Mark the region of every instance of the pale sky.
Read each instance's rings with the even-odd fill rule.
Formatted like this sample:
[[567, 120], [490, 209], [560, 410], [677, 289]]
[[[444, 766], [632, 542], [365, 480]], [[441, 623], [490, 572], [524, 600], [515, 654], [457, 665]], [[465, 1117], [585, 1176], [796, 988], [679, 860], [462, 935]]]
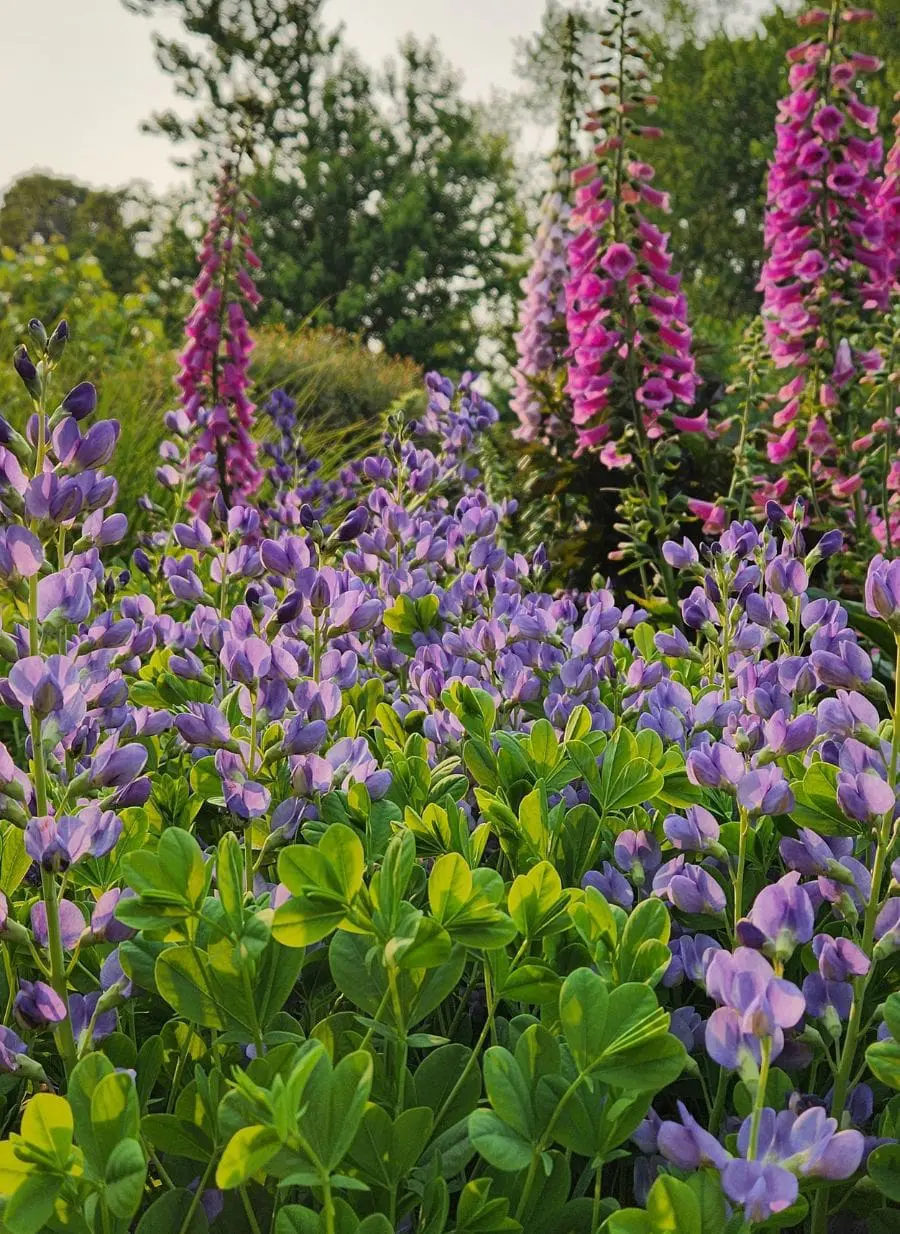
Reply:
[[[95, 185], [116, 185], [142, 178], [158, 191], [178, 182], [181, 174], [169, 163], [170, 144], [163, 138], [142, 135], [137, 126], [153, 110], [167, 107], [177, 100], [169, 79], [155, 66], [150, 31], [177, 34], [180, 27], [173, 17], [145, 19], [128, 13], [119, 0], [41, 0], [40, 5], [23, 7], [15, 0], [0, 0], [3, 64], [0, 76], [0, 112], [6, 119], [0, 150], [0, 192], [24, 170], [47, 169]], [[545, 0], [328, 0], [324, 13], [329, 24], [344, 22], [348, 41], [371, 63], [380, 64], [395, 49], [398, 39], [408, 31], [423, 39], [434, 34], [451, 63], [464, 74], [466, 95], [486, 100], [495, 89], [510, 90], [516, 85], [512, 70], [515, 39], [537, 28]], [[736, 7], [755, 6], [756, 0], [737, 0]]]

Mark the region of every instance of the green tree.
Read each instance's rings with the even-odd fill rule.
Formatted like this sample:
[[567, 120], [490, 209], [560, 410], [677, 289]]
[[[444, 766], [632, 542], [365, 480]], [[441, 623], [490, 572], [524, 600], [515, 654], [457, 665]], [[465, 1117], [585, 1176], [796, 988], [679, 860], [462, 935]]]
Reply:
[[262, 205], [252, 223], [262, 262], [263, 317], [292, 325], [310, 319], [352, 331], [423, 363], [459, 367], [470, 361], [486, 320], [510, 311], [516, 272], [510, 259], [520, 251], [523, 225], [517, 201], [515, 168], [507, 135], [491, 128], [482, 110], [462, 98], [459, 81], [432, 44], [402, 43], [395, 61], [380, 75], [369, 70], [321, 20], [321, 0], [253, 0], [237, 5], [214, 0], [123, 0], [131, 10], [147, 13], [176, 8], [193, 42], [156, 40], [159, 63], [196, 107], [186, 120], [169, 113], [154, 117], [149, 126], [177, 141], [192, 143], [200, 161], [238, 139], [253, 158], [252, 186]]
[[0, 244], [20, 252], [33, 242], [63, 241], [73, 258], [88, 255], [96, 257], [112, 290], [120, 295], [134, 289], [145, 267], [145, 261], [139, 252], [140, 241], [147, 228], [147, 203], [134, 186], [111, 190], [98, 189], [55, 175], [36, 172], [20, 176], [5, 192], [0, 210]]

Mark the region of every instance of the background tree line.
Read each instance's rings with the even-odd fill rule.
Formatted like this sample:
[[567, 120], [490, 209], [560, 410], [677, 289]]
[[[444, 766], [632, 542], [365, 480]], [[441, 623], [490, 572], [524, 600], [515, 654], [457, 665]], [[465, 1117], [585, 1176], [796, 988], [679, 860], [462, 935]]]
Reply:
[[[195, 268], [192, 219], [205, 205], [207, 186], [220, 151], [242, 143], [252, 188], [261, 205], [251, 222], [262, 263], [263, 320], [293, 328], [309, 321], [343, 328], [421, 364], [460, 368], [472, 358], [489, 322], [498, 338], [509, 337], [530, 209], [546, 186], [534, 182], [517, 126], [529, 135], [552, 132], [557, 115], [560, 21], [573, 7], [583, 33], [584, 90], [590, 90], [591, 34], [602, 6], [549, 1], [540, 32], [519, 47], [516, 68], [523, 87], [507, 109], [487, 110], [463, 97], [460, 79], [434, 44], [403, 40], [391, 64], [379, 69], [366, 65], [327, 20], [327, 0], [122, 0], [131, 11], [152, 18], [166, 8], [178, 12], [185, 38], [155, 41], [157, 61], [189, 106], [149, 118], [144, 128], [173, 141], [176, 161], [192, 170], [190, 195], [158, 202], [141, 185], [99, 190], [45, 173], [27, 173], [7, 189], [0, 207], [0, 245], [21, 254], [34, 239], [63, 241], [74, 258], [91, 253], [114, 293], [147, 292], [165, 330], [175, 335]], [[756, 310], [765, 165], [772, 143], [772, 115], [783, 86], [784, 53], [797, 36], [791, 10], [778, 7], [739, 27], [710, 0], [652, 0], [647, 13], [665, 139], [652, 148], [660, 185], [672, 192], [672, 242], [678, 267], [696, 272], [687, 290], [700, 332], [714, 345]], [[875, 0], [879, 24], [854, 30], [854, 38], [882, 55], [887, 67], [872, 96], [888, 120], [900, 81], [900, 0]]]

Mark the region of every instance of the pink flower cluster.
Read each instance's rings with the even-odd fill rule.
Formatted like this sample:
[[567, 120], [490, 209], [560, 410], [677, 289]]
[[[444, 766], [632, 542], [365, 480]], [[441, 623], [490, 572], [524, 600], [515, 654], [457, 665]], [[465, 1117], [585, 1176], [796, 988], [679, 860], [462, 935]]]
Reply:
[[569, 272], [567, 249], [570, 206], [562, 191], [556, 189], [546, 195], [542, 203], [540, 221], [531, 250], [532, 265], [521, 284], [525, 297], [520, 307], [519, 330], [515, 337], [518, 360], [515, 376], [514, 394], [510, 405], [521, 423], [514, 435], [522, 440], [550, 439], [561, 435], [564, 426], [558, 415], [557, 387], [560, 383], [567, 342], [565, 330], [566, 295], [565, 290]]
[[[788, 53], [790, 94], [779, 103], [775, 155], [769, 169], [764, 237], [767, 253], [760, 280], [767, 341], [776, 368], [799, 370], [779, 391], [781, 406], [775, 415], [767, 449], [770, 463], [783, 465], [801, 444], [819, 463], [833, 448], [831, 429], [845, 390], [862, 369], [871, 368], [878, 359], [850, 347], [842, 320], [856, 321], [860, 308], [886, 308], [889, 261], [888, 234], [877, 205], [883, 149], [878, 133], [878, 108], [866, 104], [854, 89], [860, 77], [881, 67], [875, 56], [851, 53], [842, 58], [838, 37], [840, 26], [870, 17], [862, 10], [844, 10], [838, 23], [822, 9], [812, 9], [799, 19], [803, 26], [827, 25], [827, 35], [812, 35]], [[833, 488], [854, 484], [855, 477], [829, 476], [835, 496], [849, 496]]]
[[[211, 465], [202, 473], [217, 477], [227, 501], [239, 501], [254, 493], [264, 475], [257, 465], [257, 446], [252, 436], [255, 406], [247, 394], [250, 386], [249, 361], [254, 345], [249, 333], [243, 304], [255, 308], [261, 301], [249, 269], [259, 269], [259, 260], [250, 243], [244, 197], [235, 171], [226, 165], [218, 187], [214, 212], [198, 255], [202, 268], [193, 289], [195, 304], [184, 325], [188, 342], [179, 358], [181, 369], [177, 379], [183, 408], [190, 421], [200, 428], [190, 456], [195, 463], [208, 457]], [[192, 508], [204, 509], [217, 491], [214, 480], [209, 487], [195, 491], [191, 499]]]
[[[571, 274], [566, 290], [567, 324], [570, 343], [568, 390], [573, 404], [572, 418], [578, 434], [578, 451], [600, 447], [600, 459], [607, 467], [627, 467], [632, 456], [618, 448], [610, 418], [623, 412], [635, 421], [640, 416], [640, 429], [650, 442], [664, 435], [663, 415], [669, 415], [671, 426], [680, 431], [709, 431], [707, 415], [692, 418], [675, 413], [677, 404], [691, 406], [698, 386], [685, 298], [668, 249], [668, 237], [643, 212], [643, 206], [669, 210], [668, 196], [653, 186], [654, 169], [649, 163], [630, 156], [625, 148], [625, 126], [620, 123], [618, 130], [594, 147], [598, 162], [581, 168], [572, 176], [576, 189], [569, 254]], [[658, 136], [658, 129], [637, 128], [644, 137]]]
[[875, 199], [875, 211], [883, 229], [883, 247], [886, 257], [886, 267], [884, 271], [884, 281], [888, 293], [900, 291], [900, 111], [894, 116], [895, 139], [885, 161], [884, 174]]

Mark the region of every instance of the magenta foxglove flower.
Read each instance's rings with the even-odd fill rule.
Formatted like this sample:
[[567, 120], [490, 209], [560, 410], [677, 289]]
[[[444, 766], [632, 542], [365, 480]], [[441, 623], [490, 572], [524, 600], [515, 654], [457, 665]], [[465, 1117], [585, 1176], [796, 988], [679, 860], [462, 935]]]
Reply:
[[[249, 240], [243, 196], [235, 168], [224, 166], [218, 187], [215, 210], [200, 249], [201, 270], [193, 290], [195, 305], [185, 324], [187, 343], [180, 357], [181, 371], [177, 381], [181, 393], [182, 411], [200, 430], [190, 454], [194, 464], [208, 463], [199, 473], [206, 481], [196, 485], [191, 500], [192, 507], [203, 511], [210, 505], [215, 489], [215, 475], [226, 488], [229, 499], [242, 499], [254, 493], [263, 476], [257, 465], [257, 447], [252, 434], [255, 408], [248, 393], [251, 384], [248, 370], [252, 347], [243, 304], [255, 308], [261, 299], [248, 269], [259, 264]], [[176, 471], [175, 484], [181, 483]]]

